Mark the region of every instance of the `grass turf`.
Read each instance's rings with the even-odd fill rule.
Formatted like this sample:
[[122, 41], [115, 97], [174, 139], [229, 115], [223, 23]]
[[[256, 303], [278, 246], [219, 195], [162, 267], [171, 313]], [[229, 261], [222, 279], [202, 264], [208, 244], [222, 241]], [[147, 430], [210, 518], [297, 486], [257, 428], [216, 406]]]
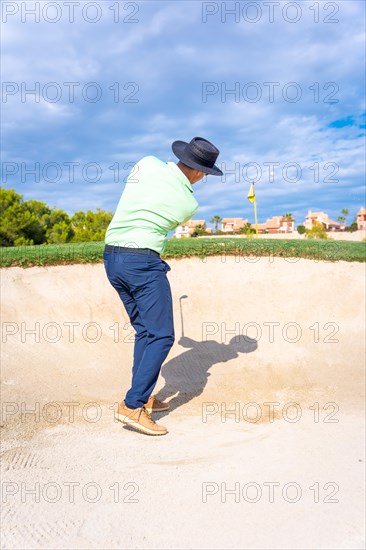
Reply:
[[[224, 238], [174, 239], [169, 240], [162, 257], [166, 259], [174, 258], [197, 257], [201, 259], [217, 254], [223, 258], [227, 255], [233, 255], [238, 258], [244, 257], [253, 262], [260, 257], [282, 257], [292, 262], [300, 258], [331, 262], [343, 261], [352, 262], [366, 262], [366, 243], [353, 241], [274, 239], [237, 238], [222, 237]], [[20, 266], [25, 267], [64, 264], [89, 263], [97, 263], [102, 261], [104, 242], [82, 243], [10, 247], [0, 247], [0, 267]]]

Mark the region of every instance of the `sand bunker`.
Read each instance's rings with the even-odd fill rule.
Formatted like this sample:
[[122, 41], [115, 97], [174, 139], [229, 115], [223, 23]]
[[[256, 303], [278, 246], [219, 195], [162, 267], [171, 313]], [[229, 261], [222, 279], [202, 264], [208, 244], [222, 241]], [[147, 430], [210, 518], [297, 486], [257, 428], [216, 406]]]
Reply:
[[169, 400], [172, 411], [155, 416], [169, 431], [169, 435], [155, 439], [136, 433], [114, 421], [114, 404], [129, 386], [134, 334], [120, 300], [106, 278], [102, 264], [2, 270], [2, 514], [2, 548], [249, 548], [258, 549], [363, 548], [364, 396], [365, 309], [364, 264], [340, 262], [334, 263], [274, 258], [211, 257], [204, 261], [196, 259], [168, 260], [175, 312], [176, 342], [164, 365], [157, 387], [158, 397]]

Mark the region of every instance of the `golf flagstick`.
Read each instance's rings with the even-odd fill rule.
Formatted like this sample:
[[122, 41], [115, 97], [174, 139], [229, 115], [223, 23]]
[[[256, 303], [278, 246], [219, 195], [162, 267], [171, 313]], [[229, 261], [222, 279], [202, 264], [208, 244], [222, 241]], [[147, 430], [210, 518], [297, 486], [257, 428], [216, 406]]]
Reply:
[[256, 229], [256, 238], [258, 238], [258, 228], [257, 209], [256, 198], [254, 186], [254, 181], [251, 185], [250, 189], [247, 196], [248, 200], [254, 204], [254, 213]]

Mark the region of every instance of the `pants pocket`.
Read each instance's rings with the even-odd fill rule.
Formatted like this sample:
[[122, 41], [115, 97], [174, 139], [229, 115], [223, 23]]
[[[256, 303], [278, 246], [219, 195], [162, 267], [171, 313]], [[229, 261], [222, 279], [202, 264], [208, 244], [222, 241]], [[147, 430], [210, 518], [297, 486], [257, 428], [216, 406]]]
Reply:
[[163, 260], [161, 260], [162, 263], [164, 267], [165, 272], [169, 272], [171, 269], [171, 268], [168, 263]]

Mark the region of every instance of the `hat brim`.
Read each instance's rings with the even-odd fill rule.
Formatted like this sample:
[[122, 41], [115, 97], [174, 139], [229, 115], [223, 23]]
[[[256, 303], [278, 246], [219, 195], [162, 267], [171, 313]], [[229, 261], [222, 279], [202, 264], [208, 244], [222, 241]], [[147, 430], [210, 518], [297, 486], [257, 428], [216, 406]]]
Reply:
[[181, 162], [194, 169], [199, 170], [207, 174], [220, 176], [224, 173], [215, 165], [211, 167], [204, 166], [197, 163], [185, 154], [185, 149], [188, 143], [179, 140], [172, 143], [172, 148], [173, 152]]

